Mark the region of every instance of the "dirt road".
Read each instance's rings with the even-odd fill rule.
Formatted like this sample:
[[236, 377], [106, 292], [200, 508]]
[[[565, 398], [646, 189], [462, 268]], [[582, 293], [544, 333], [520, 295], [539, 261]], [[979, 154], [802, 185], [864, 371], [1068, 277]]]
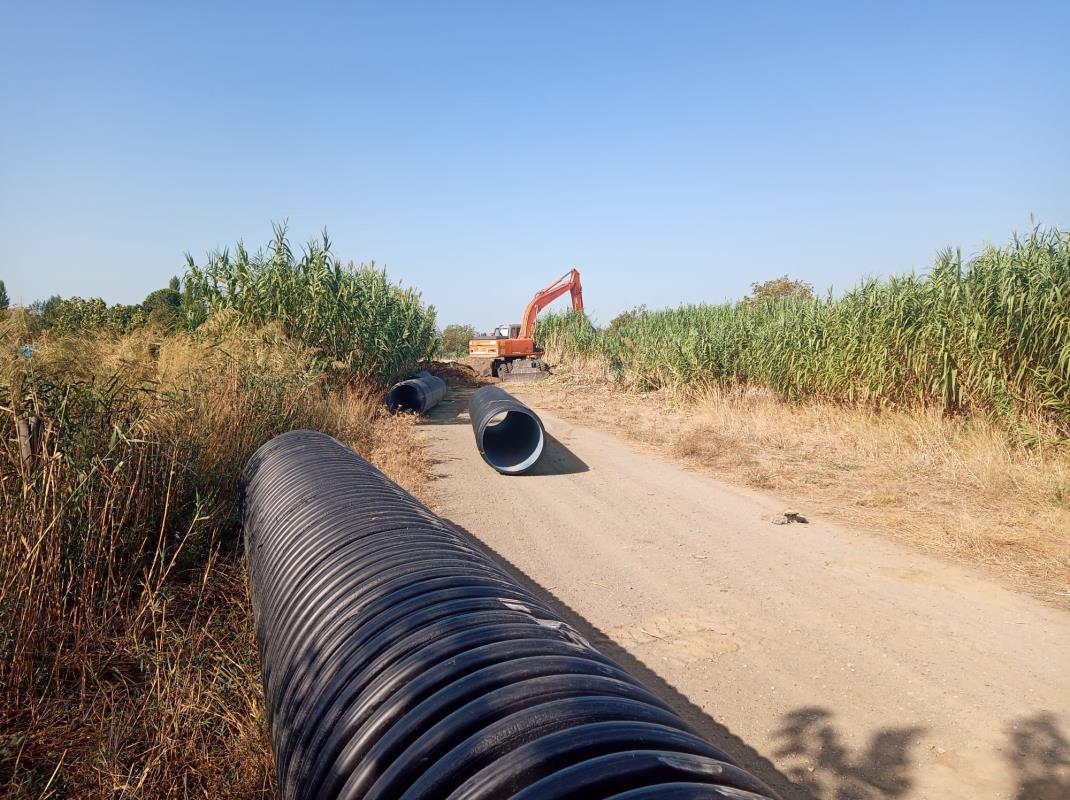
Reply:
[[493, 472], [479, 457], [465, 410], [470, 390], [451, 390], [451, 398], [423, 422], [436, 463], [436, 510], [482, 542], [521, 578], [559, 608], [596, 646], [616, 658], [713, 740], [788, 798], [1011, 798], [1041, 800], [1070, 797], [1070, 615], [999, 587], [977, 573], [927, 557], [883, 539], [813, 519], [809, 524], [773, 525], [786, 509], [775, 499], [721, 484], [644, 452], [613, 436], [540, 413], [552, 438], [534, 474], [506, 477]]

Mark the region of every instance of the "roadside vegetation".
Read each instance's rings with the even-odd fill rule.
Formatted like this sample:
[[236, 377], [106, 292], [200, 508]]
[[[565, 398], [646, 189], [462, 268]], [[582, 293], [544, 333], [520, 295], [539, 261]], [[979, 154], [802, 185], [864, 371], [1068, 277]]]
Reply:
[[437, 334], [434, 307], [424, 307], [419, 292], [390, 284], [384, 271], [372, 265], [343, 264], [333, 256], [327, 234], [307, 244], [299, 258], [294, 255], [283, 227], [276, 227], [274, 240], [267, 249], [252, 256], [240, 242], [232, 255], [227, 249], [210, 254], [205, 265], [199, 267], [189, 255], [182, 312], [187, 327], [196, 327], [213, 314], [232, 309], [242, 324], [256, 326], [279, 324], [287, 335], [309, 346], [331, 369], [356, 379], [373, 382], [400, 376], [433, 351]]
[[686, 306], [659, 311], [637, 310], [602, 330], [576, 314], [549, 315], [539, 321], [539, 337], [552, 359], [590, 358], [621, 384], [643, 389], [702, 391], [711, 387], [765, 387], [787, 401], [812, 399], [872, 408], [935, 409], [947, 415], [983, 415], [998, 421], [1026, 442], [1064, 442], [1070, 439], [1070, 231], [1036, 230], [1004, 247], [990, 247], [968, 262], [951, 250], [942, 253], [928, 272], [866, 281], [840, 297], [817, 298], [803, 291], [757, 295], [735, 304]]
[[839, 298], [814, 298], [805, 284], [784, 278], [755, 285], [751, 296], [738, 303], [654, 311], [639, 306], [600, 328], [571, 313], [541, 318], [538, 332], [558, 375], [549, 387], [533, 387], [541, 402], [567, 416], [580, 385], [591, 400], [583, 405], [583, 420], [615, 430], [722, 479], [779, 495], [790, 508], [861, 526], [939, 554], [986, 567], [1053, 604], [1070, 604], [1070, 265], [1070, 233], [1051, 228], [991, 249], [966, 262], [950, 251], [941, 255], [928, 273], [865, 282]]
[[474, 326], [462, 324], [452, 324], [445, 327], [440, 335], [437, 355], [442, 358], [451, 359], [463, 359], [467, 357], [469, 352], [469, 342], [478, 336]]
[[263, 256], [214, 254], [158, 296], [171, 313], [123, 312], [93, 301], [53, 300], [48, 318], [43, 310], [13, 309], [0, 315], [0, 489], [0, 795], [14, 797], [274, 797], [273, 770], [262, 705], [259, 668], [241, 557], [236, 492], [240, 472], [251, 453], [270, 437], [297, 426], [321, 429], [347, 442], [412, 491], [421, 492], [427, 469], [410, 420], [385, 416], [380, 403], [383, 384], [431, 355], [435, 340], [434, 312], [413, 291], [392, 286], [380, 269], [339, 265], [325, 240], [296, 259], [281, 230]]

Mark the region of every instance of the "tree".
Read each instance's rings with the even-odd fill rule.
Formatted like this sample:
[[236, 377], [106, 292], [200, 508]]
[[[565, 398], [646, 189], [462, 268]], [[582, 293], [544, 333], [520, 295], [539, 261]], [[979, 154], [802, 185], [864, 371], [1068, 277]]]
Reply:
[[638, 319], [646, 314], [648, 310], [646, 304], [641, 304], [630, 309], [623, 311], [611, 320], [608, 327], [609, 332], [614, 332], [623, 326], [628, 324]]
[[74, 333], [86, 331], [101, 331], [108, 330], [117, 333], [123, 333], [128, 322], [126, 309], [138, 307], [108, 306], [102, 298], [83, 298], [76, 296], [61, 300], [57, 306], [55, 316], [51, 323], [52, 330], [62, 333]]
[[61, 333], [76, 333], [90, 331], [122, 335], [145, 324], [147, 316], [141, 306], [117, 304], [108, 306], [103, 299], [73, 297], [64, 299], [56, 295], [45, 301], [37, 301], [31, 307], [31, 312], [36, 315], [42, 327]]
[[0, 312], [8, 309], [10, 305], [10, 300], [3, 280], [0, 280]]
[[46, 329], [52, 327], [58, 315], [63, 301], [61, 296], [57, 294], [51, 296], [46, 300], [38, 300], [31, 304], [30, 308], [31, 312], [38, 318], [41, 326]]
[[149, 314], [158, 309], [163, 308], [169, 309], [177, 312], [180, 305], [181, 299], [180, 292], [168, 287], [156, 290], [150, 293], [141, 304], [144, 311]]
[[474, 326], [462, 324], [450, 324], [441, 332], [439, 340], [439, 352], [442, 356], [458, 358], [468, 355], [469, 341], [477, 336]]
[[808, 299], [814, 297], [812, 284], [799, 280], [792, 280], [786, 274], [778, 278], [761, 282], [751, 283], [752, 294], [743, 299], [745, 303], [754, 304], [768, 300], [779, 300], [791, 298], [800, 299]]
[[140, 305], [149, 322], [165, 329], [170, 330], [178, 325], [182, 298], [178, 288], [179, 281], [176, 277], [171, 279], [170, 285], [166, 288], [159, 289], [150, 293]]

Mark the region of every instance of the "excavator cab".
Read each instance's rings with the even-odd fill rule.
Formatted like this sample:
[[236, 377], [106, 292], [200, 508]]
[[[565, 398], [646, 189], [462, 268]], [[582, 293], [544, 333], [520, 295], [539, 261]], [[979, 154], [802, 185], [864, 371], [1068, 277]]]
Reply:
[[517, 324], [504, 324], [496, 327], [494, 334], [494, 338], [499, 339], [514, 339], [519, 337], [521, 325]]

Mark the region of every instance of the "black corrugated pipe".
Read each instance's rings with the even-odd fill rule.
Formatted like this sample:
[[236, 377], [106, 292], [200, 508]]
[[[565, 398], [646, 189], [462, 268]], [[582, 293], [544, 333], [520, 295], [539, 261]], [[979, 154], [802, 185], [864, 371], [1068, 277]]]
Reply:
[[394, 385], [387, 394], [386, 403], [390, 412], [414, 411], [422, 414], [429, 410], [442, 400], [446, 393], [447, 388], [445, 382], [436, 376], [426, 371], [420, 371], [413, 377]]
[[545, 445], [545, 432], [541, 420], [533, 411], [511, 395], [496, 386], [486, 386], [474, 391], [469, 406], [469, 413], [478, 450], [485, 461], [502, 474], [520, 474], [532, 468], [541, 456]]
[[622, 796], [631, 798], [772, 797], [770, 789], [739, 768], [613, 662], [603, 656], [476, 545], [339, 442], [319, 432], [293, 431], [273, 439], [255, 452], [242, 477], [242, 511], [250, 584], [280, 796], [284, 798], [575, 798]]

